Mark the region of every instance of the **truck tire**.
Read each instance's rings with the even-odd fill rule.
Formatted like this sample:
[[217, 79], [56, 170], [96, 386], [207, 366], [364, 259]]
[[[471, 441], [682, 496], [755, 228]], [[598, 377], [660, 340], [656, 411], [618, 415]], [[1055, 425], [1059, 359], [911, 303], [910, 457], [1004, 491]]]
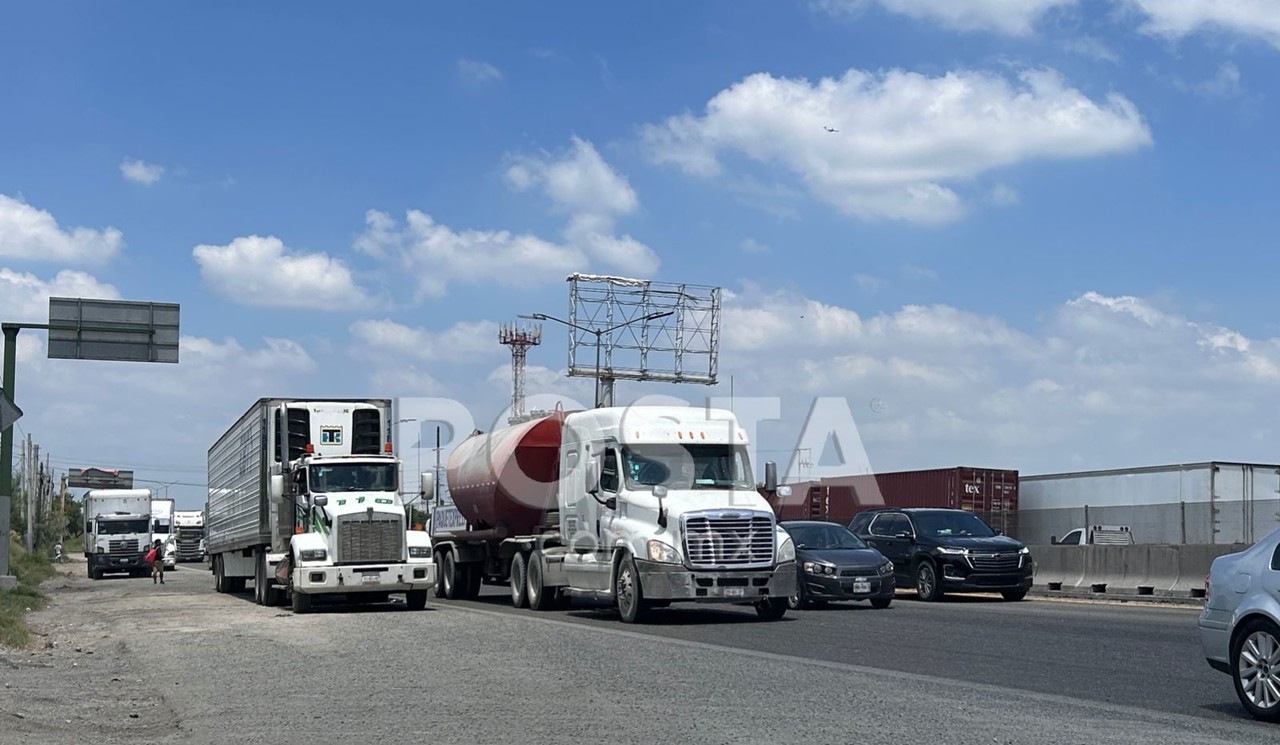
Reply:
[[406, 591], [406, 605], [408, 609], [416, 611], [425, 609], [428, 596], [428, 590]]
[[457, 564], [451, 552], [445, 552], [441, 580], [444, 590], [444, 595], [446, 599], [453, 600], [460, 599], [464, 593], [460, 592], [459, 581], [461, 579]]
[[537, 611], [549, 610], [556, 602], [556, 588], [549, 588], [544, 586], [544, 560], [541, 551], [535, 550], [530, 554], [526, 570], [527, 578], [527, 590], [528, 604], [531, 609]]
[[254, 574], [254, 602], [258, 605], [267, 605], [266, 590], [267, 586], [266, 571], [266, 554], [262, 551], [254, 551], [254, 558], [255, 569]]
[[788, 607], [787, 598], [779, 597], [772, 597], [756, 602], [755, 607], [758, 617], [767, 621], [776, 621], [782, 619], [786, 614]]
[[465, 598], [473, 600], [477, 599], [480, 593], [484, 576], [483, 573], [483, 563], [477, 562], [465, 566], [465, 576], [467, 581], [465, 588]]
[[295, 614], [305, 614], [311, 612], [311, 602], [312, 598], [309, 595], [295, 591], [291, 589], [289, 593], [291, 595], [292, 609]]
[[615, 573], [614, 590], [617, 607], [624, 623], [643, 623], [648, 617], [648, 604], [644, 597], [637, 569], [633, 560], [629, 555], [624, 555], [620, 561]]
[[217, 593], [225, 594], [227, 590], [222, 566], [221, 557], [214, 557], [213, 562], [214, 588]]
[[512, 602], [515, 608], [523, 608], [528, 606], [529, 596], [526, 558], [524, 552], [517, 552], [512, 559], [510, 573], [510, 590]]
[[435, 593], [436, 598], [445, 598], [444, 573], [443, 565], [444, 563], [444, 552], [435, 552], [435, 559], [436, 576]]

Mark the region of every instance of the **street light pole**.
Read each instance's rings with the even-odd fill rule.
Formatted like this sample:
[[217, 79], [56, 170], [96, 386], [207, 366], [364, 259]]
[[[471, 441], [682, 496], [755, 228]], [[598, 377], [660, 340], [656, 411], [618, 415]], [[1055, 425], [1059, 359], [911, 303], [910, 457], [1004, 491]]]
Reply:
[[667, 312], [655, 313], [640, 317], [603, 329], [597, 329], [587, 328], [565, 320], [540, 313], [536, 314], [520, 315], [521, 318], [543, 321], [552, 321], [588, 333], [593, 334], [596, 338], [596, 356], [595, 373], [596, 381], [595, 408], [603, 406], [601, 391], [602, 380], [600, 359], [603, 335], [638, 322], [648, 321], [673, 315], [674, 311]]
[[[421, 422], [416, 418], [402, 418], [397, 421], [400, 423], [407, 423], [411, 422], [419, 424], [419, 429], [417, 445], [415, 449], [417, 453], [417, 480], [420, 489], [421, 479]], [[410, 507], [410, 516], [414, 508]]]

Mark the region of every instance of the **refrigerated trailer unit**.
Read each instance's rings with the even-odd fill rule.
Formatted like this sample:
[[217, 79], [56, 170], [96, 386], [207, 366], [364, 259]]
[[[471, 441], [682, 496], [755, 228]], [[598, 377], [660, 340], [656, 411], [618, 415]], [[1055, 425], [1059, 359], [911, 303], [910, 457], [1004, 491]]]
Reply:
[[[306, 612], [317, 595], [344, 596], [349, 600], [382, 601], [392, 593], [404, 593], [409, 608], [421, 609], [436, 578], [428, 533], [406, 529], [406, 507], [399, 490], [400, 460], [390, 451], [390, 399], [343, 399], [309, 400], [264, 397], [256, 403], [209, 448], [206, 548], [218, 592], [239, 592], [252, 580], [259, 605], [291, 603], [296, 612]], [[430, 487], [430, 474], [423, 474], [424, 490]]]

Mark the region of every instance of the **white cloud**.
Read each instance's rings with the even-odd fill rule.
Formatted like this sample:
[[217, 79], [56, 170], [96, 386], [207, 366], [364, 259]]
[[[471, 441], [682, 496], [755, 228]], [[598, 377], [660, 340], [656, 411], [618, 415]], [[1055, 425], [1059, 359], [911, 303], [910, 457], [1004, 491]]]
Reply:
[[435, 222], [431, 216], [418, 210], [410, 210], [402, 227], [388, 213], [372, 210], [366, 214], [366, 230], [356, 242], [357, 249], [377, 257], [394, 257], [405, 271], [413, 275], [417, 284], [417, 299], [444, 297], [452, 282], [478, 283], [489, 282], [508, 288], [525, 288], [553, 281], [562, 281], [567, 274], [584, 269], [589, 263], [586, 254], [578, 248], [558, 245], [529, 234], [517, 234], [507, 231], [455, 230]]
[[102, 263], [116, 256], [124, 244], [122, 233], [114, 227], [98, 230], [82, 227], [64, 230], [50, 213], [0, 193], [0, 257], [66, 263]]
[[1256, 37], [1280, 49], [1280, 5], [1272, 0], [1122, 0], [1146, 18], [1142, 30], [1146, 33], [1172, 39], [1180, 38], [1201, 32], [1222, 32], [1242, 36]]
[[112, 285], [102, 283], [89, 274], [72, 270], [62, 270], [51, 280], [45, 281], [32, 274], [17, 272], [7, 268], [0, 268], [0, 293], [5, 299], [5, 320], [9, 322], [23, 322], [46, 323], [49, 317], [49, 297], [89, 298], [113, 300], [121, 298], [118, 290]]
[[1063, 48], [1068, 51], [1077, 54], [1102, 62], [1117, 63], [1121, 61], [1119, 55], [1099, 39], [1089, 36], [1081, 36], [1063, 41]]
[[794, 413], [807, 407], [811, 396], [848, 396], [874, 467], [880, 470], [968, 464], [1018, 468], [1024, 473], [1221, 458], [1269, 461], [1264, 443], [1275, 434], [1268, 418], [1257, 414], [1280, 405], [1280, 339], [1253, 338], [1214, 323], [1194, 320], [1137, 297], [1085, 293], [1058, 306], [1043, 325], [1030, 331], [1014, 328], [1007, 321], [946, 306], [911, 306], [872, 316], [789, 293], [768, 293], [752, 288], [726, 296], [721, 371], [736, 373], [739, 396], [783, 396], [790, 432], [799, 429]]
[[1194, 86], [1196, 92], [1208, 98], [1230, 98], [1242, 94], [1241, 77], [1238, 67], [1229, 61], [1221, 65], [1215, 76]]
[[[983, 30], [1018, 36], [1027, 36], [1033, 32], [1035, 24], [1053, 11], [1076, 6], [1080, 0], [873, 0], [884, 10], [916, 19], [936, 22], [948, 27], [964, 31]], [[815, 0], [812, 4], [815, 8], [833, 15], [846, 15], [862, 13], [872, 0]]]
[[289, 251], [277, 237], [252, 235], [237, 238], [226, 245], [199, 245], [192, 251], [205, 282], [218, 292], [239, 303], [250, 306], [349, 311], [366, 306], [369, 300], [344, 263], [323, 253], [300, 254]]
[[123, 177], [132, 182], [148, 185], [154, 184], [159, 181], [165, 170], [161, 165], [149, 164], [140, 160], [125, 160], [120, 163], [119, 168]]
[[356, 353], [362, 356], [368, 351], [400, 360], [455, 362], [468, 362], [501, 356], [507, 352], [498, 342], [498, 324], [489, 321], [459, 322], [441, 332], [411, 327], [389, 319], [369, 319], [358, 321], [350, 326], [350, 332], [359, 345]]
[[503, 76], [501, 71], [490, 63], [465, 59], [459, 59], [458, 64], [458, 73], [465, 81], [481, 83], [500, 80]]
[[764, 254], [771, 251], [768, 246], [752, 238], [747, 238], [741, 242], [740, 246], [741, 250], [749, 254]]
[[756, 73], [717, 94], [707, 103], [705, 115], [683, 114], [643, 128], [641, 133], [654, 162], [675, 164], [691, 175], [714, 176], [723, 171], [718, 155], [728, 152], [791, 171], [817, 197], [847, 214], [865, 219], [888, 218], [931, 224], [953, 221], [965, 213], [964, 201], [952, 186], [993, 170], [1038, 160], [1094, 157], [1131, 151], [1152, 144], [1151, 132], [1134, 105], [1120, 94], [1110, 94], [1101, 102], [1090, 99], [1051, 70], [1023, 70], [1014, 81], [991, 73], [961, 70], [934, 77], [898, 70], [876, 73], [854, 70], [815, 82]]
[[864, 273], [857, 273], [854, 278], [859, 287], [866, 291], [871, 292], [877, 291], [883, 286], [884, 282], [880, 278]]
[[631, 275], [648, 276], [656, 272], [660, 262], [652, 249], [628, 235], [614, 236], [617, 218], [633, 214], [639, 207], [638, 197], [626, 179], [605, 162], [591, 143], [574, 136], [570, 152], [558, 157], [543, 153], [542, 157], [517, 157], [505, 173], [506, 180], [511, 189], [522, 192], [539, 187], [552, 202], [556, 211], [570, 217], [564, 236], [569, 246], [581, 249], [601, 264]]
[[1012, 206], [1020, 203], [1020, 196], [1015, 188], [1002, 183], [997, 183], [991, 190], [988, 198], [991, 203], [998, 206]]

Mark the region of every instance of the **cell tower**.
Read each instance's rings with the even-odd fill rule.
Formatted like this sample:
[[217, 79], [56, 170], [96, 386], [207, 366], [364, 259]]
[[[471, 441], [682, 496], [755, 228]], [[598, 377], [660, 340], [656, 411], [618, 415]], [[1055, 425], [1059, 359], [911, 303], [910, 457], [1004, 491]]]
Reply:
[[541, 344], [542, 332], [540, 324], [522, 326], [517, 323], [499, 326], [499, 343], [511, 347], [512, 363], [512, 389], [511, 419], [518, 419], [524, 415], [524, 384], [526, 360], [528, 348]]

